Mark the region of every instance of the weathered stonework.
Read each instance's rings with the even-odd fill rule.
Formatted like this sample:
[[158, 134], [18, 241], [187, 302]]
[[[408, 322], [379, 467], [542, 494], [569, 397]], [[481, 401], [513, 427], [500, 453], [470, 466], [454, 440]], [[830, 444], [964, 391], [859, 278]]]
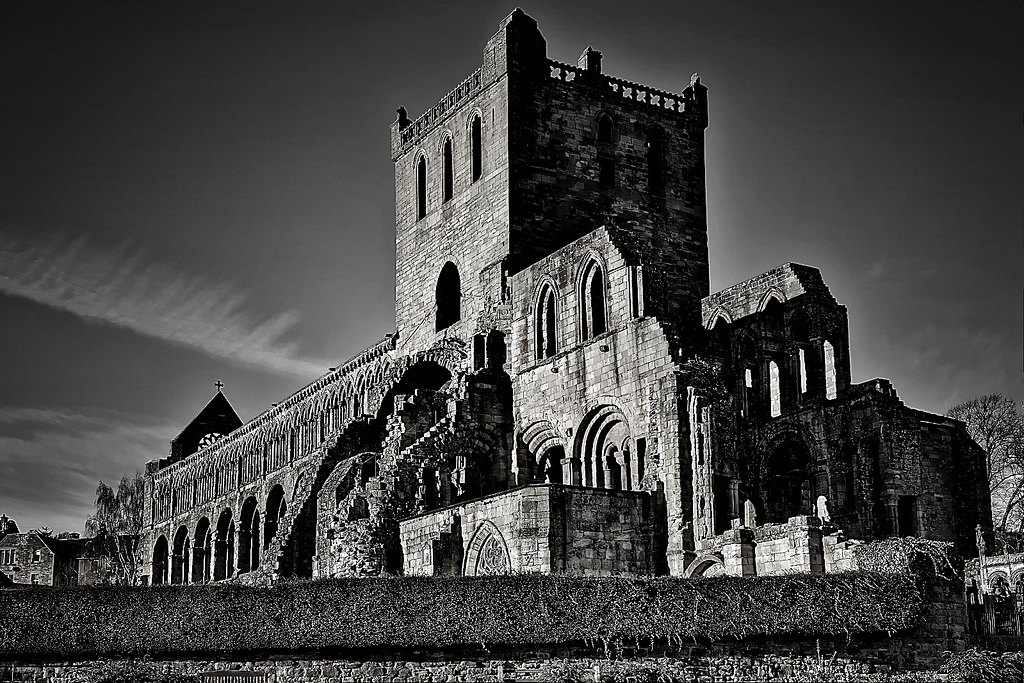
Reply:
[[850, 538], [872, 539], [901, 533], [954, 542], [969, 555], [975, 525], [989, 518], [982, 455], [958, 422], [906, 408], [886, 379], [852, 384], [847, 316], [814, 268], [790, 263], [712, 295], [709, 290], [704, 165], [709, 93], [696, 74], [681, 93], [669, 93], [602, 74], [600, 53], [588, 48], [575, 66], [549, 60], [536, 21], [516, 9], [485, 46], [481, 66], [418, 119], [401, 109], [390, 128], [396, 187], [396, 332], [244, 425], [220, 393], [172, 443], [170, 456], [146, 465], [145, 574], [150, 582], [271, 581], [284, 577], [570, 571], [598, 575], [819, 572], [849, 564], [834, 526]]
[[21, 585], [62, 586], [74, 585], [78, 583], [79, 559], [84, 545], [84, 541], [59, 539], [33, 532], [26, 533], [12, 533], [0, 536], [0, 571], [12, 584]]

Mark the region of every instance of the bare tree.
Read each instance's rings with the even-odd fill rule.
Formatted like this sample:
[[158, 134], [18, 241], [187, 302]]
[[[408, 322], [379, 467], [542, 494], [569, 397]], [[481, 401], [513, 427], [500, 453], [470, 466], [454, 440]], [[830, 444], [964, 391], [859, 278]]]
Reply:
[[117, 583], [133, 584], [138, 581], [138, 569], [141, 562], [141, 549], [139, 536], [141, 532], [144, 495], [144, 480], [138, 471], [133, 478], [122, 477], [116, 493], [112, 488], [101, 481], [97, 489], [96, 513], [86, 519], [85, 534], [94, 538], [89, 553], [110, 557], [115, 567]]
[[968, 400], [953, 407], [947, 412], [947, 416], [964, 422], [969, 434], [985, 452], [989, 486], [992, 502], [993, 522], [996, 533], [1004, 536], [1008, 533], [1020, 534], [1024, 529], [1024, 415], [1018, 409], [1018, 404], [1011, 398], [998, 394], [991, 394]]

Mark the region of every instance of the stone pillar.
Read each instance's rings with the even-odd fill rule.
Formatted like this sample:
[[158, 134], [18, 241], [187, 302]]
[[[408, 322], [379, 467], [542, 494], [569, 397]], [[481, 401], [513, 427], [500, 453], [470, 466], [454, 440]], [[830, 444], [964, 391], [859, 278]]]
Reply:
[[803, 515], [789, 518], [787, 526], [787, 533], [790, 549], [790, 569], [800, 572], [819, 574], [825, 573], [825, 565], [821, 526], [821, 521], [816, 517]]
[[729, 488], [730, 508], [731, 519], [742, 519], [744, 515], [739, 490], [739, 481], [734, 478], [730, 478], [728, 484]]
[[580, 460], [575, 458], [567, 458], [563, 464], [563, 483], [570, 485], [578, 486], [582, 485], [581, 474], [582, 464]]
[[886, 495], [884, 500], [885, 516], [885, 530], [887, 536], [899, 536], [898, 519], [898, 510], [897, 499], [895, 495]]
[[751, 529], [739, 527], [724, 532], [722, 549], [723, 559], [726, 574], [730, 575], [747, 577], [756, 575], [756, 569], [754, 547], [754, 534]]

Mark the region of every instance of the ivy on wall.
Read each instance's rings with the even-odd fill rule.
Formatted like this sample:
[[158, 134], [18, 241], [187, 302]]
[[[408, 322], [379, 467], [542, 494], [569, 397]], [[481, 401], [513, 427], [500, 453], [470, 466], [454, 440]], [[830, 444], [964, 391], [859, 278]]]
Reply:
[[822, 576], [800, 575], [748, 578], [720, 577], [696, 580], [665, 577], [648, 579], [584, 578], [569, 576], [515, 575], [487, 577], [338, 579], [280, 584], [270, 588], [230, 585], [131, 587], [93, 587], [4, 591], [0, 595], [0, 657], [60, 655], [75, 657], [302, 651], [360, 648], [407, 648], [470, 645], [537, 645], [597, 642], [712, 641], [762, 636], [825, 635], [896, 631], [915, 627], [924, 605], [923, 588], [912, 575], [855, 572]]

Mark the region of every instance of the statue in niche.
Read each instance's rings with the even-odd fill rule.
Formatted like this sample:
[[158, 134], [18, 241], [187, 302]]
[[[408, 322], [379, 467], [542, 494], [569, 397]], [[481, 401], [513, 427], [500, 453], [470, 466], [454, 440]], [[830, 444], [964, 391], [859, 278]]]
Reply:
[[817, 497], [816, 507], [816, 514], [823, 522], [827, 522], [831, 521], [829, 511], [827, 507], [827, 498], [823, 494]]

